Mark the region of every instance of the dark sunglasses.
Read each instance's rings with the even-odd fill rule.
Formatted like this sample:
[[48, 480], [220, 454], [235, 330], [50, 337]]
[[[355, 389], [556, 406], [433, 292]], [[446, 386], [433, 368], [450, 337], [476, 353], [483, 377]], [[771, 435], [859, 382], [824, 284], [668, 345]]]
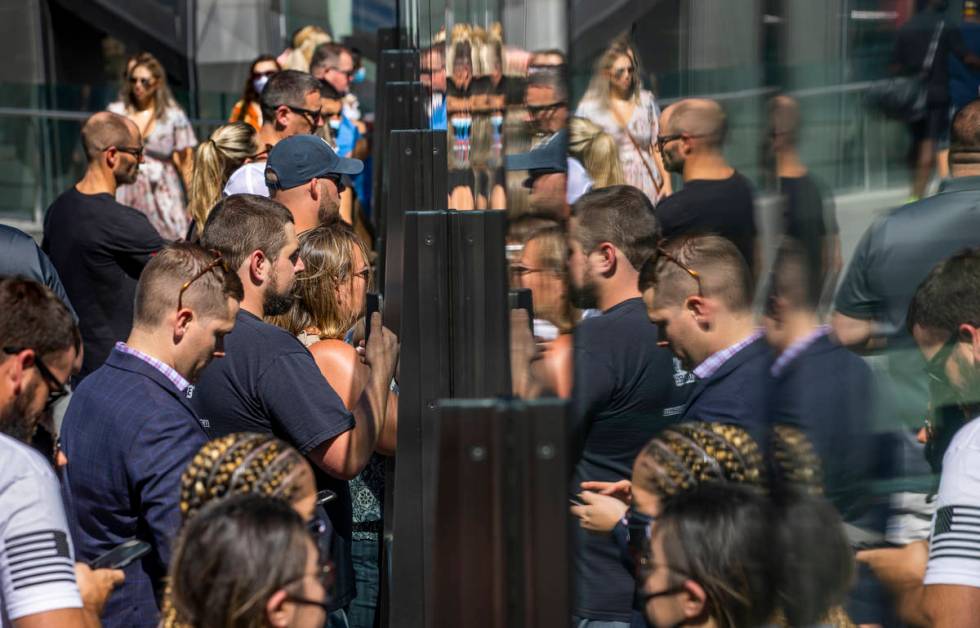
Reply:
[[278, 73], [278, 70], [271, 70], [263, 72], [252, 72], [252, 78], [265, 77], [270, 77]]
[[661, 247], [657, 247], [657, 252], [658, 256], [662, 257], [678, 266], [694, 279], [697, 283], [699, 297], [704, 297], [701, 277], [699, 273], [682, 262]]
[[635, 74], [636, 69], [633, 65], [617, 69], [612, 72], [617, 79], [622, 78], [623, 74], [627, 74], [631, 75]]
[[132, 85], [141, 84], [145, 88], [149, 87], [155, 83], [155, 79], [141, 78], [134, 77], [130, 77], [128, 82]]
[[356, 70], [345, 71], [335, 67], [328, 67], [326, 71], [333, 71], [345, 75], [349, 80], [356, 74]]
[[526, 105], [526, 108], [532, 116], [536, 116], [540, 114], [549, 113], [553, 112], [568, 105], [567, 101], [556, 101], [558, 102], [542, 105]]
[[657, 150], [662, 153], [666, 144], [679, 139], [685, 139], [683, 138], [694, 139], [707, 137], [711, 134], [675, 133], [677, 134], [659, 135], [656, 138], [656, 142]]
[[211, 251], [216, 257], [190, 280], [183, 283], [178, 295], [178, 310], [182, 309], [182, 298], [187, 289], [196, 281], [209, 272], [220, 266], [225, 273], [229, 273], [230, 269], [224, 261], [222, 256], [215, 251]]
[[336, 187], [338, 194], [342, 193], [346, 188], [345, 184], [344, 184], [342, 175], [338, 174], [331, 173], [322, 178], [324, 178], [334, 183]]
[[108, 150], [111, 148], [115, 148], [119, 152], [125, 153], [134, 156], [137, 160], [142, 159], [143, 155], [144, 155], [145, 147], [140, 147], [136, 148], [130, 147], [111, 146], [104, 149], [102, 151]]
[[[35, 349], [34, 361], [34, 365], [38, 370], [49, 389], [48, 397], [44, 409], [49, 410], [58, 400], [69, 394], [67, 381], [63, 382], [57, 379], [44, 362]], [[27, 348], [3, 347], [3, 353], [10, 355], [16, 355]]]
[[296, 107], [289, 105], [284, 105], [292, 112], [304, 116], [311, 125], [311, 126], [315, 128], [319, 126], [319, 121], [323, 119], [323, 114], [322, 109], [312, 110]]

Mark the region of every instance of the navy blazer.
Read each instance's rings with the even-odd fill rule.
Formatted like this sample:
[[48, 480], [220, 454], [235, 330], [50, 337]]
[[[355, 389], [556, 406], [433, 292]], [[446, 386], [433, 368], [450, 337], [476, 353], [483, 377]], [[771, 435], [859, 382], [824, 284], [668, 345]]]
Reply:
[[764, 337], [760, 337], [730, 358], [712, 375], [696, 383], [683, 413], [684, 420], [734, 424], [746, 429], [764, 451], [768, 441], [770, 381], [770, 369], [772, 362], [772, 352]]
[[170, 556], [170, 544], [182, 524], [179, 508], [180, 478], [186, 466], [208, 438], [185, 397], [166, 376], [145, 361], [114, 349], [105, 363], [82, 382], [72, 396], [61, 431], [61, 445], [69, 461], [65, 471], [66, 501], [69, 507], [77, 558], [87, 563], [132, 536], [150, 543], [154, 550], [125, 569], [126, 581], [111, 595], [102, 618], [104, 627], [156, 627], [159, 621], [159, 599]]
[[825, 495], [836, 505], [846, 521], [861, 514], [866, 488], [875, 467], [875, 447], [872, 436], [872, 374], [865, 361], [824, 334], [789, 362], [773, 381], [772, 418], [775, 423], [793, 425], [805, 433], [822, 461]]

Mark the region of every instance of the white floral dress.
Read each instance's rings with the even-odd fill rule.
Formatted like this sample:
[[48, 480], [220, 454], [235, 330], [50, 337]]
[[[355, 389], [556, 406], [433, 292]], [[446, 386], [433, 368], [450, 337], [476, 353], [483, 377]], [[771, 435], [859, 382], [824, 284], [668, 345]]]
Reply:
[[[180, 240], [186, 235], [190, 219], [187, 213], [184, 187], [180, 175], [172, 158], [173, 152], [195, 147], [198, 143], [188, 118], [180, 107], [174, 106], [165, 110], [163, 114], [153, 125], [148, 137], [143, 138], [145, 150], [145, 162], [141, 164], [137, 180], [131, 184], [121, 186], [117, 189], [116, 200], [122, 204], [133, 207], [144, 213], [163, 238], [169, 240]], [[125, 104], [118, 100], [109, 105], [108, 110], [121, 115], [127, 115]]]
[[[574, 115], [589, 120], [602, 127], [604, 131], [614, 138], [619, 148], [619, 155], [626, 183], [642, 190], [655, 205], [658, 200], [657, 187], [661, 185], [660, 175], [650, 149], [659, 131], [659, 109], [652, 93], [641, 89], [639, 102], [635, 108], [627, 126], [629, 133], [642, 150], [638, 152], [633, 142], [627, 137], [621, 124], [615, 115], [598, 101], [582, 99]], [[651, 171], [656, 179], [657, 183], [650, 176]]]

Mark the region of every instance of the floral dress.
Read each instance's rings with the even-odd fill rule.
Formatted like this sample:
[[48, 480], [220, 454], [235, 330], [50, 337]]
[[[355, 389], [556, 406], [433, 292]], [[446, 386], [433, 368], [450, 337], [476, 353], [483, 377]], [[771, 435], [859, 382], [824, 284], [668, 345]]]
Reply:
[[[658, 199], [657, 187], [662, 185], [661, 176], [651, 152], [651, 147], [659, 131], [659, 110], [652, 93], [641, 89], [639, 102], [634, 108], [632, 117], [628, 122], [627, 128], [633, 141], [626, 134], [617, 116], [596, 100], [582, 100], [577, 109], [575, 115], [589, 120], [603, 128], [603, 130], [614, 138], [619, 148], [619, 155], [626, 183], [642, 190], [655, 205]], [[651, 171], [656, 179], [656, 185], [651, 177]], [[637, 151], [634, 141], [642, 150]]]
[[[186, 235], [190, 219], [187, 213], [184, 187], [172, 156], [174, 152], [195, 147], [198, 143], [188, 118], [179, 106], [168, 107], [154, 124], [148, 136], [143, 138], [145, 161], [140, 166], [138, 177], [134, 183], [121, 186], [117, 189], [116, 200], [122, 204], [133, 207], [144, 213], [163, 238], [169, 240], [178, 240]], [[109, 111], [122, 115], [127, 115], [125, 104], [118, 100], [108, 106]]]

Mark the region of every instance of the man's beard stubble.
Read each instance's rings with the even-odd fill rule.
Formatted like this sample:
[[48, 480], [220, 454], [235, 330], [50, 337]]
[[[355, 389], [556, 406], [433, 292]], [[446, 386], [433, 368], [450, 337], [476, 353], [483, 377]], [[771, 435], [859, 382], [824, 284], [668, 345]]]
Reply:
[[36, 394], [37, 387], [42, 383], [36, 379], [14, 399], [10, 413], [6, 416], [0, 416], [0, 432], [24, 443], [30, 443], [40, 422], [41, 413], [36, 413], [32, 415], [30, 407]]
[[277, 316], [287, 313], [291, 308], [295, 299], [292, 285], [284, 292], [280, 291], [278, 278], [277, 274], [270, 283], [263, 297], [263, 312], [264, 316]]
[[573, 282], [569, 282], [569, 300], [577, 309], [594, 309], [598, 307], [598, 295], [596, 285], [590, 276], [586, 276], [581, 286], [575, 286]]

